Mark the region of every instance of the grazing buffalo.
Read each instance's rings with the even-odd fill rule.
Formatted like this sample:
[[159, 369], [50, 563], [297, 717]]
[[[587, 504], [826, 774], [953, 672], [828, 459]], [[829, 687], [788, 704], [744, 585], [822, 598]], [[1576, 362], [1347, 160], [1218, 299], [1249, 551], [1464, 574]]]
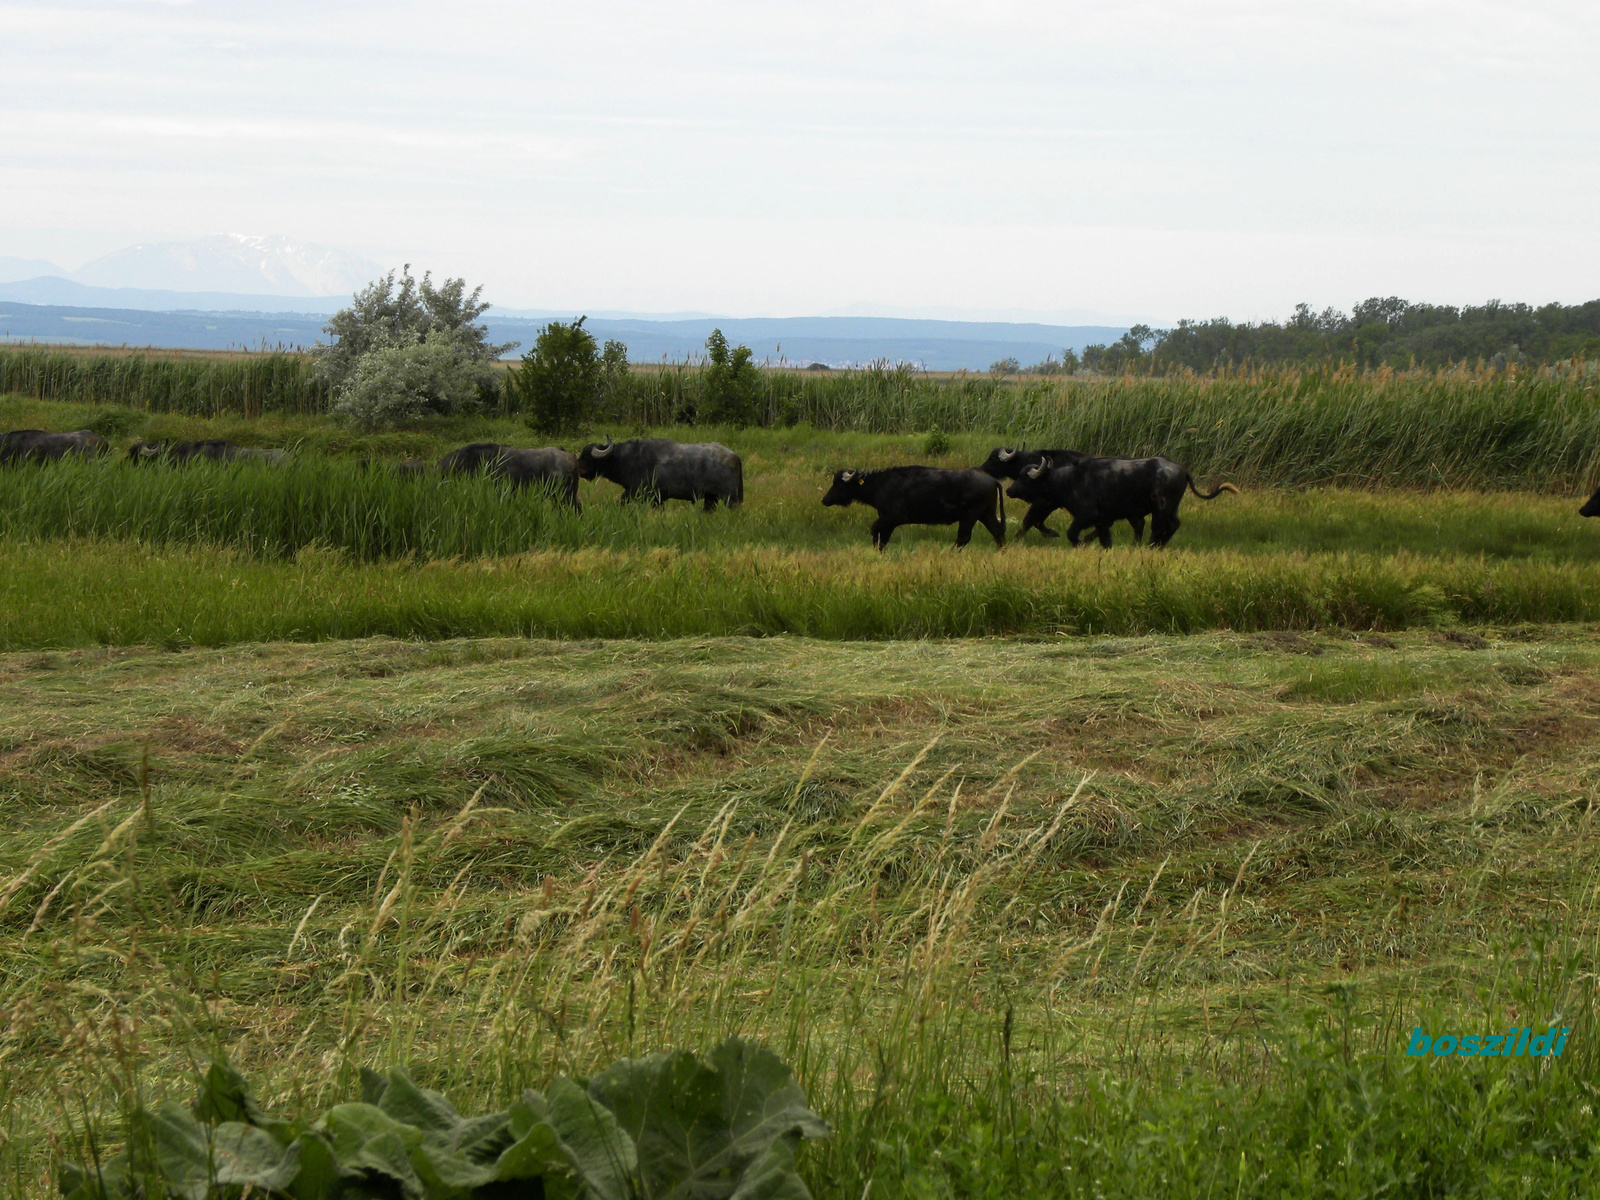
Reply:
[[107, 452], [108, 444], [104, 438], [89, 429], [66, 433], [53, 433], [36, 430], [16, 430], [0, 435], [0, 465], [32, 461], [39, 462], [59, 460], [71, 453], [85, 459], [99, 456]]
[[649, 497], [657, 507], [670, 499], [704, 502], [704, 510], [711, 511], [719, 500], [733, 508], [743, 501], [742, 459], [730, 449], [717, 443], [683, 444], [661, 439], [636, 439], [613, 444], [609, 437], [604, 445], [587, 444], [577, 457], [577, 471], [584, 479], [604, 478], [622, 486], [624, 503], [642, 494]]
[[876, 509], [879, 515], [870, 528], [875, 546], [882, 551], [896, 527], [909, 524], [959, 524], [955, 546], [967, 546], [975, 523], [982, 523], [1002, 548], [1005, 543], [1004, 495], [997, 479], [978, 469], [946, 469], [921, 466], [906, 466], [873, 471], [841, 470], [834, 475], [833, 483], [821, 502], [827, 506], [847, 506], [858, 501]]
[[1586, 517], [1600, 516], [1600, 488], [1597, 488], [1584, 505], [1579, 510], [1580, 515]]
[[1225, 482], [1209, 493], [1199, 492], [1188, 470], [1164, 456], [1144, 459], [1085, 457], [1058, 466], [1047, 459], [1023, 471], [1008, 491], [1011, 496], [1036, 503], [1043, 500], [1070, 511], [1073, 519], [1066, 536], [1076, 546], [1084, 529], [1093, 527], [1103, 548], [1111, 545], [1110, 525], [1125, 518], [1133, 526], [1136, 543], [1142, 539], [1145, 516], [1151, 516], [1151, 547], [1165, 546], [1180, 526], [1177, 511], [1186, 487], [1201, 499], [1211, 500], [1223, 492], [1238, 492], [1234, 485]]
[[208, 439], [199, 441], [170, 444], [139, 442], [130, 447], [127, 460], [134, 463], [146, 463], [160, 461], [170, 464], [183, 464], [200, 460], [220, 462], [245, 461], [257, 461], [278, 466], [290, 460], [288, 452], [278, 448], [268, 449], [244, 447], [223, 439]]
[[578, 499], [578, 460], [573, 454], [559, 447], [526, 449], [493, 443], [475, 443], [450, 452], [439, 461], [439, 471], [445, 475], [468, 475], [484, 471], [521, 489], [534, 484], [545, 484], [557, 497], [581, 511]]
[[[1088, 457], [1077, 451], [1066, 449], [1031, 450], [1008, 448], [994, 448], [979, 469], [997, 479], [1015, 480], [1025, 470], [1049, 458], [1056, 466]], [[1060, 533], [1045, 526], [1044, 521], [1057, 509], [1057, 505], [1046, 498], [1032, 504], [1025, 515], [1018, 536], [1023, 537], [1030, 528], [1037, 528], [1042, 536], [1048, 538], [1060, 537]]]

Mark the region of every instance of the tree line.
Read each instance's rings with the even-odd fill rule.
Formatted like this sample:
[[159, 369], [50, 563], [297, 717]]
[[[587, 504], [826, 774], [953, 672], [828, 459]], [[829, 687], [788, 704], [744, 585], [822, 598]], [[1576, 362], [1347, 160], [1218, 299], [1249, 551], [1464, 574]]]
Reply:
[[1363, 367], [1434, 368], [1481, 362], [1497, 366], [1546, 364], [1600, 354], [1600, 299], [1577, 305], [1548, 304], [1540, 307], [1491, 301], [1483, 305], [1461, 307], [1410, 302], [1394, 296], [1368, 298], [1347, 314], [1328, 307], [1318, 313], [1301, 303], [1288, 320], [1235, 323], [1224, 317], [1203, 321], [1183, 320], [1169, 330], [1136, 324], [1114, 343], [1089, 345], [1080, 356], [1083, 369], [1116, 375], [1128, 371], [1159, 373], [1188, 369], [1201, 372], [1240, 365], [1289, 366], [1335, 361]]

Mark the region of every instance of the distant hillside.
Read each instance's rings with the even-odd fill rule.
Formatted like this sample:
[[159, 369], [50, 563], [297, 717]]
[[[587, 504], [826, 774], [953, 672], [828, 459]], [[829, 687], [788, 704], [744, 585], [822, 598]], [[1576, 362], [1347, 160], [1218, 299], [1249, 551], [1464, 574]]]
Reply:
[[[585, 325], [598, 339], [623, 341], [633, 362], [681, 361], [699, 356], [712, 329], [720, 327], [732, 342], [750, 345], [758, 360], [807, 366], [814, 361], [839, 366], [882, 360], [917, 363], [929, 370], [985, 370], [995, 361], [1013, 357], [1025, 365], [1123, 335], [1121, 327], [966, 322], [857, 317], [755, 319], [703, 318], [655, 321], [640, 318], [588, 320]], [[214, 311], [151, 311], [129, 307], [0, 302], [0, 336], [5, 340], [209, 349], [309, 348], [322, 336], [323, 312]], [[531, 346], [545, 320], [497, 317], [492, 310], [486, 317], [492, 341], [518, 341], [519, 351]], [[1, 298], [32, 285], [2, 285]], [[220, 299], [238, 301], [258, 298], [233, 296]]]

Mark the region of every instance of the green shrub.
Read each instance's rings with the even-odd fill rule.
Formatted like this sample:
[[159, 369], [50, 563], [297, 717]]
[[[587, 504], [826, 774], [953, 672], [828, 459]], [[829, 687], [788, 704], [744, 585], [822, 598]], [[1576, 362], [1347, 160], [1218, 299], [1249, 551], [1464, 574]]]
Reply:
[[213, 1063], [192, 1106], [169, 1101], [130, 1113], [124, 1150], [104, 1163], [57, 1165], [59, 1187], [66, 1200], [174, 1200], [252, 1192], [329, 1200], [387, 1195], [463, 1200], [527, 1195], [622, 1200], [640, 1196], [756, 1195], [804, 1200], [810, 1195], [793, 1166], [802, 1139], [828, 1136], [829, 1128], [809, 1107], [787, 1068], [771, 1053], [731, 1037], [712, 1053], [709, 1065], [682, 1051], [620, 1061], [583, 1084], [558, 1077], [544, 1095], [529, 1088], [506, 1110], [466, 1119], [441, 1093], [417, 1086], [404, 1070], [362, 1071], [362, 1101], [337, 1104], [313, 1123], [274, 1120], [257, 1105], [241, 1076], [224, 1062]]
[[715, 329], [706, 344], [709, 363], [704, 372], [704, 405], [697, 416], [706, 423], [746, 427], [761, 422], [761, 371], [753, 364], [751, 348], [743, 345], [731, 348], [726, 338], [719, 329]]
[[425, 341], [379, 348], [362, 355], [340, 390], [332, 412], [364, 430], [394, 428], [428, 416], [466, 416], [481, 411], [498, 386], [491, 366], [451, 336], [435, 336]]
[[[607, 342], [605, 361], [598, 355], [595, 337], [583, 328], [585, 316], [569, 324], [554, 320], [544, 327], [514, 375], [513, 393], [529, 426], [540, 434], [557, 434], [577, 428], [593, 415], [604, 383], [613, 382], [617, 368], [613, 348], [622, 344]], [[621, 366], [626, 369], [625, 346]]]

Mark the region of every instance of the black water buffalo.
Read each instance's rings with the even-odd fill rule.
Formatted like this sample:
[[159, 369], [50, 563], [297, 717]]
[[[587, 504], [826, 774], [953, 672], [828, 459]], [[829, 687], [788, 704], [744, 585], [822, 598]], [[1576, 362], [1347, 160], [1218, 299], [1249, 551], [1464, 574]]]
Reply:
[[637, 439], [614, 443], [608, 438], [605, 444], [587, 444], [577, 457], [577, 471], [584, 479], [604, 478], [622, 486], [624, 503], [640, 495], [648, 496], [657, 507], [670, 499], [704, 502], [705, 511], [711, 511], [719, 500], [733, 508], [743, 501], [742, 459], [721, 443], [682, 444], [662, 439]]
[[493, 443], [475, 443], [450, 452], [439, 461], [439, 471], [445, 475], [467, 475], [484, 471], [521, 489], [534, 484], [545, 484], [558, 497], [576, 509], [582, 510], [578, 500], [578, 460], [573, 454], [559, 447], [528, 449]]
[[[1067, 449], [1029, 450], [1006, 447], [993, 449], [979, 469], [997, 479], [1015, 480], [1027, 468], [1034, 466], [1048, 458], [1058, 466], [1088, 457], [1079, 451]], [[1060, 533], [1045, 526], [1044, 522], [1059, 506], [1046, 498], [1032, 504], [1025, 515], [1018, 536], [1023, 537], [1030, 528], [1037, 528], [1042, 536], [1048, 538], [1060, 537]]]
[[208, 439], [198, 441], [174, 443], [157, 443], [139, 442], [130, 447], [127, 458], [132, 463], [146, 463], [160, 461], [170, 464], [183, 464], [200, 460], [220, 462], [255, 461], [276, 465], [287, 462], [290, 456], [286, 450], [243, 447], [223, 439]]
[[60, 460], [70, 453], [86, 459], [105, 454], [109, 447], [105, 439], [91, 430], [81, 430], [68, 433], [53, 433], [37, 430], [17, 430], [0, 434], [0, 465], [33, 461], [38, 462]]
[[1579, 510], [1580, 515], [1586, 517], [1593, 517], [1600, 516], [1600, 488], [1597, 488], [1587, 501]]
[[1066, 536], [1077, 546], [1082, 530], [1093, 527], [1103, 548], [1111, 545], [1110, 526], [1117, 520], [1127, 519], [1134, 528], [1136, 542], [1142, 539], [1145, 516], [1151, 516], [1151, 547], [1166, 546], [1179, 527], [1178, 508], [1186, 487], [1201, 499], [1211, 500], [1225, 491], [1237, 492], [1235, 485], [1225, 482], [1209, 493], [1199, 491], [1187, 469], [1165, 457], [1140, 459], [1128, 458], [1086, 457], [1058, 466], [1047, 459], [1023, 471], [1008, 491], [1012, 497], [1037, 502], [1044, 499], [1070, 512], [1073, 519]]
[[905, 466], [872, 471], [840, 470], [822, 501], [825, 506], [847, 506], [858, 501], [877, 509], [878, 517], [870, 527], [874, 545], [882, 551], [896, 527], [909, 524], [959, 524], [955, 545], [960, 548], [969, 543], [974, 524], [982, 523], [1002, 548], [1005, 543], [1005, 519], [1003, 487], [995, 478], [978, 469], [946, 469], [921, 466]]

